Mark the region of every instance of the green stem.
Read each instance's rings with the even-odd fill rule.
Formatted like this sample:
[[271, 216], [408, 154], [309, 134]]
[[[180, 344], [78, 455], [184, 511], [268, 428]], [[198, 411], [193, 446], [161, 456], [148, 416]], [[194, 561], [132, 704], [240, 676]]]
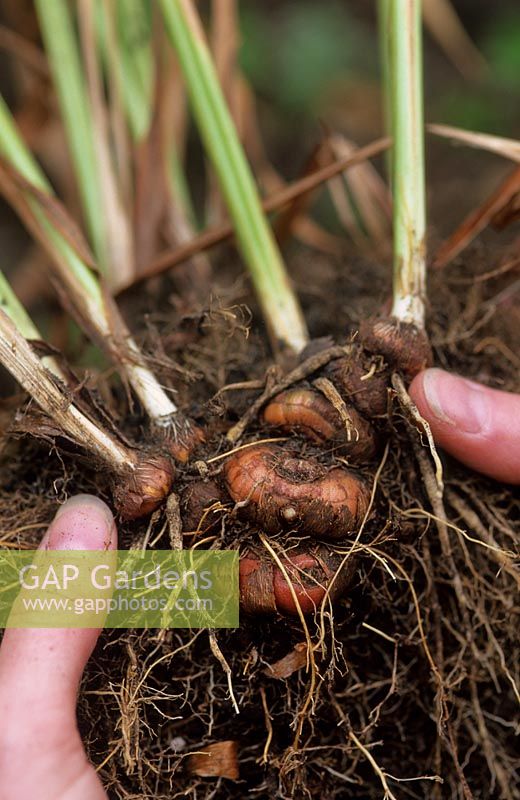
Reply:
[[95, 151], [92, 116], [80, 58], [78, 44], [66, 0], [34, 0], [59, 102], [76, 176], [84, 213], [91, 241], [98, 260], [104, 270], [107, 266], [107, 244], [97, 160]]
[[[147, 366], [142, 354], [129, 333], [116, 305], [104, 291], [95, 274], [49, 220], [36, 197], [29, 191], [25, 191], [24, 199], [36, 223], [31, 229], [50, 253], [52, 266], [59, 281], [82, 321], [84, 328], [92, 333], [97, 342], [118, 365], [136, 392], [152, 421], [163, 425], [178, 411]], [[14, 121], [4, 100], [0, 95], [0, 154], [19, 171], [23, 177], [50, 196], [52, 192], [47, 181], [18, 132]]]
[[2, 272], [0, 270], [0, 308], [8, 315], [22, 335], [27, 339], [41, 339], [43, 338], [23, 306], [18, 299]]
[[425, 240], [426, 223], [425, 208], [424, 139], [422, 76], [422, 49], [421, 0], [386, 0], [389, 5], [388, 15], [390, 50], [390, 75], [392, 130], [394, 139], [393, 156], [394, 248], [393, 316], [405, 322], [413, 323], [419, 327], [424, 327], [424, 306], [426, 293]]
[[[0, 309], [9, 317], [20, 333], [27, 340], [38, 340], [43, 341], [43, 337], [14, 292], [7, 280], [0, 270]], [[43, 365], [52, 372], [65, 383], [68, 381], [57, 359], [51, 356], [44, 356], [41, 360]]]
[[222, 93], [201, 24], [191, 0], [160, 0], [169, 35], [175, 48], [186, 82], [196, 120], [204, 143], [215, 170], [234, 225], [238, 242], [259, 298], [275, 351], [282, 350], [297, 353], [304, 347], [308, 339], [305, 323], [296, 297], [292, 289], [279, 251], [262, 209], [256, 186]]
[[171, 141], [169, 145], [169, 151], [167, 154], [167, 175], [169, 188], [173, 198], [176, 200], [190, 228], [194, 231], [198, 228], [197, 223], [196, 216], [183, 166], [176, 147], [175, 142]]
[[[152, 102], [154, 94], [153, 82], [154, 68], [149, 27], [150, 21], [147, 17], [147, 7], [143, 0], [114, 0], [110, 4], [104, 0], [98, 0], [96, 10], [96, 19], [104, 63], [107, 70], [113, 68], [133, 139], [138, 143], [145, 139], [150, 127], [152, 116]], [[115, 53], [109, 54], [109, 47], [115, 47]]]

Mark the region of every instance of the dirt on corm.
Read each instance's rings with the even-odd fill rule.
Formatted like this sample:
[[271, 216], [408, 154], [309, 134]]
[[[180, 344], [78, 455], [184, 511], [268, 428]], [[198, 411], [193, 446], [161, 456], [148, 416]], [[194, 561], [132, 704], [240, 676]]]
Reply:
[[[184, 547], [236, 548], [262, 559], [283, 558], [288, 552], [323, 547], [337, 560], [349, 562], [349, 582], [323, 613], [287, 616], [276, 613], [242, 613], [240, 629], [225, 631], [105, 631], [87, 668], [79, 699], [80, 730], [110, 797], [119, 798], [311, 798], [520, 798], [520, 757], [517, 745], [520, 676], [518, 586], [519, 499], [511, 487], [481, 477], [441, 454], [445, 490], [438, 494], [434, 464], [425, 436], [412, 423], [399, 379], [389, 385], [387, 408], [371, 421], [377, 442], [375, 455], [361, 463], [334, 445], [322, 445], [296, 432], [276, 446], [328, 469], [352, 469], [368, 489], [370, 507], [361, 530], [340, 541], [316, 544], [307, 531], [266, 534], [224, 494], [226, 458], [212, 460], [235, 447], [225, 437], [267, 385], [277, 386], [283, 374], [273, 366], [264, 330], [250, 322], [258, 318], [246, 286], [231, 267], [205, 308], [187, 311], [166, 288], [169, 279], [123, 301], [132, 318], [148, 320], [140, 337], [163, 384], [174, 379], [183, 412], [208, 432], [205, 443], [178, 473], [174, 489], [184, 498], [201, 479], [209, 486], [206, 500], [218, 503], [210, 529], [184, 537]], [[511, 289], [520, 266], [496, 270], [508, 257], [481, 244], [466, 251], [454, 264], [430, 276], [428, 326], [436, 364], [501, 389], [520, 391], [519, 360], [515, 344], [520, 318]], [[0, 528], [3, 545], [36, 546], [59, 501], [75, 492], [94, 492], [111, 503], [108, 480], [68, 444], [7, 435], [15, 415], [31, 414], [21, 395], [3, 402], [0, 425], [4, 440], [1, 463]], [[313, 338], [332, 337], [325, 345], [356, 343], [360, 323], [379, 311], [387, 299], [389, 268], [359, 257], [335, 261], [295, 250], [291, 265]], [[146, 441], [147, 427], [123, 389], [100, 376], [94, 389], [130, 440]], [[168, 548], [170, 531], [163, 508], [147, 519], [120, 525], [120, 548], [151, 541], [156, 549]], [[238, 441], [239, 446], [282, 435], [256, 415]], [[199, 753], [209, 747], [217, 755], [215, 774], [205, 777]], [[305, 376], [304, 389], [325, 374], [323, 370]]]

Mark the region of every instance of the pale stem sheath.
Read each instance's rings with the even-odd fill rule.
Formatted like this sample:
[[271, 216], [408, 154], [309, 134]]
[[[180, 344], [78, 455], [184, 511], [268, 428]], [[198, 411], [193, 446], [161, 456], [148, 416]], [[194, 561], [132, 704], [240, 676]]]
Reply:
[[425, 258], [425, 235], [426, 229], [425, 206], [424, 141], [422, 72], [421, 0], [387, 0], [389, 7], [387, 11], [390, 60], [389, 58], [390, 76], [392, 132], [394, 140], [392, 159], [394, 224], [394, 270], [392, 315], [402, 321], [424, 328], [426, 271]]
[[104, 89], [100, 55], [95, 32], [94, 7], [91, 0], [77, 0], [78, 21], [86, 74], [88, 96], [90, 104], [93, 136], [100, 192], [103, 204], [97, 211], [105, 218], [105, 247], [107, 263], [106, 277], [111, 289], [115, 290], [132, 278], [135, 273], [134, 255], [135, 251], [130, 215], [124, 206], [117, 178], [109, 129], [109, 118]]
[[0, 309], [0, 361], [49, 417], [51, 421], [77, 444], [92, 452], [115, 472], [124, 472], [129, 469], [135, 469], [136, 461], [133, 453], [95, 424], [70, 401], [56, 383], [9, 316]]
[[116, 82], [122, 99], [133, 139], [139, 143], [144, 141], [149, 131], [153, 112], [154, 82], [154, 59], [150, 36], [145, 35], [148, 23], [146, 2], [141, 0], [100, 0], [96, 19], [102, 54], [107, 74], [111, 71]]

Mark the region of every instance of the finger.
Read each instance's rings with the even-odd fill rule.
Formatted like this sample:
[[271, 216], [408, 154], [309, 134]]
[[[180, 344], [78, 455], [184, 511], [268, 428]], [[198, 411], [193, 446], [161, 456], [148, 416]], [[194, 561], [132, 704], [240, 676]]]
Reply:
[[[37, 796], [42, 800], [62, 798], [98, 800], [106, 796], [94, 771], [88, 763], [77, 728], [75, 711], [78, 686], [85, 666], [101, 632], [96, 629], [7, 629], [0, 650], [0, 770], [0, 800], [33, 798]], [[117, 548], [117, 531], [111, 511], [100, 499], [87, 495], [81, 495], [71, 499], [61, 507], [39, 546], [51, 550], [108, 550]], [[31, 745], [30, 758], [27, 752], [28, 741]]]
[[439, 369], [429, 369], [415, 377], [410, 387], [410, 394], [420, 412], [430, 424], [435, 441], [449, 453], [468, 466], [498, 480], [516, 484], [520, 483], [520, 396], [490, 388]]

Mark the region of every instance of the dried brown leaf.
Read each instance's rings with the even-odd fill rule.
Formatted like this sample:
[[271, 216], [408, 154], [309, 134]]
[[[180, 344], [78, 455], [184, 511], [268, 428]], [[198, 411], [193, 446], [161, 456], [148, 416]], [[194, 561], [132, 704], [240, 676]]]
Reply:
[[[391, 197], [387, 186], [377, 171], [370, 162], [366, 161], [354, 167], [346, 173], [330, 182], [329, 187], [340, 218], [355, 241], [366, 241], [367, 236], [375, 245], [387, 241], [390, 235], [391, 205]], [[342, 135], [337, 133], [329, 136], [328, 143], [335, 160], [355, 155], [358, 149], [355, 144]], [[357, 213], [352, 210], [353, 203]]]
[[[243, 130], [238, 127], [240, 121], [239, 106], [239, 76], [237, 62], [238, 50], [240, 41], [237, 0], [212, 0], [211, 11], [211, 27], [210, 42], [217, 74], [226, 102], [240, 139], [243, 139]], [[226, 215], [225, 206], [218, 182], [213, 171], [209, 171], [207, 196], [206, 205], [208, 221], [212, 224], [222, 222]]]
[[452, 126], [436, 124], [429, 124], [425, 127], [429, 132], [444, 138], [449, 138], [475, 148], [488, 151], [520, 163], [520, 141], [479, 132], [471, 131]]
[[509, 201], [492, 218], [491, 223], [494, 228], [498, 230], [502, 230], [511, 224], [520, 220], [520, 191], [511, 197]]
[[15, 56], [22, 63], [40, 76], [45, 78], [49, 78], [49, 68], [45, 55], [39, 47], [29, 39], [17, 32], [3, 25], [0, 25], [0, 49], [4, 50]]
[[[185, 87], [178, 64], [170, 48], [163, 48], [164, 52], [157, 70], [160, 97], [157, 112], [161, 143], [161, 154], [164, 173], [168, 174], [170, 159], [173, 151], [182, 166], [187, 121]], [[194, 255], [188, 262], [177, 269], [172, 276], [177, 297], [188, 311], [207, 302], [212, 287], [212, 270], [208, 255], [202, 252]], [[196, 234], [193, 224], [181, 197], [176, 196], [171, 180], [166, 182], [167, 197], [165, 205], [164, 222], [162, 231], [167, 241], [172, 247], [184, 244], [192, 240]]]
[[516, 167], [482, 204], [468, 215], [454, 232], [439, 248], [433, 260], [432, 266], [439, 269], [443, 268], [448, 264], [470, 244], [473, 239], [487, 227], [504, 210], [520, 191], [520, 167]]
[[424, 21], [431, 34], [436, 40], [457, 69], [467, 78], [473, 79], [479, 78], [488, 71], [487, 63], [467, 32], [450, 0], [423, 0], [422, 8]]
[[136, 152], [136, 169], [134, 207], [133, 214], [135, 237], [137, 276], [141, 274], [143, 268], [154, 256], [157, 251], [160, 238], [160, 229], [163, 221], [167, 203], [167, 193], [166, 176], [162, 160], [156, 156], [160, 152], [161, 144], [160, 113], [160, 93], [157, 85], [153, 117], [147, 136], [138, 146]]
[[[309, 208], [312, 197], [312, 190], [307, 192], [303, 192], [292, 201], [286, 210], [281, 213], [275, 223], [274, 229], [277, 240], [281, 243], [286, 240], [293, 230], [295, 221], [302, 218]], [[313, 148], [305, 163], [301, 173], [301, 177], [307, 176], [313, 173], [322, 165], [321, 156], [324, 147], [324, 143], [322, 142]], [[283, 181], [279, 181], [283, 186]]]
[[289, 677], [295, 672], [303, 668], [307, 665], [308, 657], [308, 647], [306, 642], [300, 642], [292, 650], [283, 657], [263, 670], [264, 674], [269, 677], [281, 680]]
[[82, 260], [92, 268], [96, 268], [95, 259], [79, 227], [59, 200], [55, 197], [39, 189], [27, 180], [13, 167], [8, 163], [6, 159], [0, 156], [0, 190], [17, 206], [28, 205], [23, 199], [28, 197], [36, 201], [50, 224], [59, 232]]
[[214, 743], [197, 752], [190, 755], [188, 759], [188, 770], [193, 774], [203, 777], [228, 778], [235, 781], [239, 779], [238, 753], [238, 743], [233, 740], [228, 740]]
[[292, 227], [292, 232], [296, 239], [306, 245], [331, 256], [339, 256], [343, 250], [344, 244], [342, 238], [326, 231], [316, 222], [310, 216], [302, 216], [295, 220]]

